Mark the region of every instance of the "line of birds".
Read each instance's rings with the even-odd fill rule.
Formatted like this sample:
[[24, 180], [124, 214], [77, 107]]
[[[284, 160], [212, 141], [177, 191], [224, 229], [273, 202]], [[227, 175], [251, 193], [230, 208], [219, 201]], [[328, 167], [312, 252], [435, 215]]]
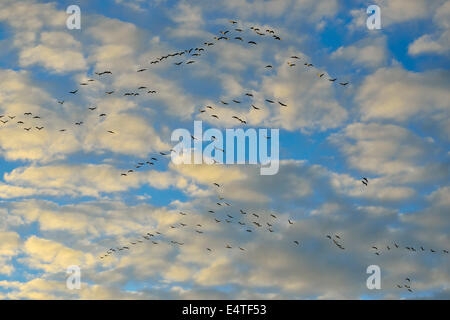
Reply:
[[334, 237], [332, 237], [332, 236], [328, 234], [326, 237], [332, 241], [339, 249], [344, 250], [345, 250], [345, 249], [342, 244], [339, 243], [339, 242], [341, 239], [342, 238], [338, 235], [334, 235]]
[[[45, 119], [40, 116], [36, 115], [33, 116], [32, 112], [26, 112], [23, 114], [25, 118], [19, 118], [15, 115], [10, 115], [6, 117], [5, 115], [0, 115], [0, 123], [2, 124], [2, 128], [6, 127], [7, 124], [12, 124], [14, 119], [16, 125], [22, 126], [25, 131], [29, 132], [35, 129], [39, 131], [43, 130], [45, 127], [42, 123], [43, 119]], [[83, 120], [74, 123], [75, 126], [80, 126], [84, 124]], [[108, 115], [104, 113], [100, 113], [98, 117], [103, 118]], [[39, 121], [39, 124], [33, 123], [29, 124], [30, 119], [31, 120]], [[59, 129], [59, 132], [66, 132], [68, 128]], [[116, 133], [111, 130], [107, 130], [108, 133], [113, 134]], [[87, 108], [92, 111], [96, 109], [96, 107]]]
[[[198, 109], [199, 114], [208, 113], [208, 110], [212, 110], [212, 113], [215, 109], [214, 106], [208, 105], [207, 105], [203, 108]], [[265, 101], [269, 103], [274, 104], [278, 103], [279, 105], [283, 107], [287, 107], [288, 105], [280, 101], [275, 102], [274, 100], [269, 99], [265, 99]], [[232, 115], [232, 119], [236, 119], [238, 121], [242, 124], [247, 124], [247, 121], [241, 118], [241, 116], [236, 115]], [[244, 96], [244, 100], [247, 97], [251, 99], [255, 98], [254, 97], [253, 93], [246, 92]], [[231, 101], [236, 104], [241, 104], [243, 101], [243, 99], [234, 98]], [[251, 108], [255, 110], [261, 110], [261, 108], [260, 107], [256, 107], [255, 104], [251, 103]], [[223, 100], [218, 101], [223, 105], [228, 105], [231, 103]], [[213, 113], [209, 115], [214, 118], [219, 119], [218, 115], [214, 113]]]
[[[152, 166], [156, 164], [154, 163], [160, 160], [155, 156], [151, 156], [149, 160], [145, 160], [137, 162], [134, 166], [134, 169], [130, 169], [124, 173], [121, 173], [121, 176], [127, 176], [132, 173], [136, 172], [135, 170], [139, 169], [145, 166], [145, 165]], [[163, 156], [167, 156], [170, 154], [169, 152], [174, 152], [174, 150], [172, 149], [168, 152], [163, 152], [159, 152], [159, 155]]]
[[[342, 241], [341, 236], [337, 235], [332, 236], [328, 234], [328, 235], [325, 236], [334, 243], [339, 249], [344, 250], [345, 250], [345, 247], [338, 241]], [[406, 246], [405, 249], [410, 251], [413, 252], [425, 252], [427, 251], [423, 246], [419, 246], [420, 250], [410, 246]], [[394, 242], [392, 246], [388, 245], [387, 244], [386, 248], [389, 252], [392, 249], [400, 249], [400, 245], [396, 242]], [[379, 256], [381, 254], [381, 250], [376, 246], [374, 245], [370, 248], [374, 250], [375, 250], [374, 254]], [[437, 250], [430, 248], [430, 252], [432, 253], [436, 253], [440, 250]], [[448, 250], [444, 249], [441, 251], [446, 254], [450, 253], [449, 252]]]
[[407, 277], [404, 281], [406, 281], [402, 284], [398, 284], [396, 285], [399, 289], [403, 288], [408, 289], [406, 290], [412, 293], [413, 291], [411, 287], [411, 279]]
[[[317, 72], [317, 77], [324, 79], [326, 79], [329, 81], [334, 83], [337, 79], [338, 78], [328, 77], [324, 77], [326, 73], [324, 72], [319, 72], [318, 74]], [[313, 63], [305, 62], [304, 65], [307, 68], [314, 67]], [[288, 63], [289, 67], [293, 67], [296, 66], [296, 63], [288, 61], [287, 60], [287, 65]], [[349, 84], [348, 80], [344, 82], [336, 82], [340, 84], [338, 85], [345, 86]], [[289, 58], [299, 60], [302, 59], [295, 55], [294, 55]], [[273, 68], [273, 66], [271, 65], [266, 65], [265, 69], [266, 68]]]
[[[420, 246], [416, 251], [416, 248], [411, 246], [406, 246], [403, 248], [411, 252], [427, 252], [429, 251], [422, 246]], [[389, 251], [395, 248], [396, 249], [400, 249], [400, 245], [396, 242], [395, 243], [394, 241], [393, 246], [387, 245], [386, 247], [387, 251]], [[375, 255], [379, 255], [381, 254], [381, 250], [376, 246], [375, 245], [370, 248], [376, 251], [374, 253]], [[430, 247], [429, 252], [434, 253], [436, 253], [440, 250], [438, 250], [431, 248]], [[449, 251], [443, 248], [442, 253], [447, 254], [449, 253]]]

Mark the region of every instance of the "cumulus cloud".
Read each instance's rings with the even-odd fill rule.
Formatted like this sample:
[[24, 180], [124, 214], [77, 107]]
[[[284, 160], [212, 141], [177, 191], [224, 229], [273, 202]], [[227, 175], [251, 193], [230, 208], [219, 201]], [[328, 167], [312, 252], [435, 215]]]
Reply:
[[443, 131], [448, 133], [447, 125], [449, 120], [448, 111], [450, 107], [450, 95], [447, 89], [449, 79], [448, 72], [443, 70], [432, 70], [419, 73], [405, 70], [399, 67], [378, 69], [375, 73], [367, 76], [355, 98], [356, 103], [361, 106], [360, 112], [363, 120], [386, 119], [401, 122], [410, 121], [420, 119], [427, 122], [431, 122], [438, 125]]
[[369, 38], [361, 40], [354, 44], [349, 46], [342, 46], [332, 53], [331, 57], [335, 59], [340, 59], [348, 61], [357, 66], [366, 67], [371, 68], [378, 67], [385, 63], [387, 58], [386, 43], [386, 39], [383, 37], [379, 37], [375, 38]]
[[[30, 1], [1, 1], [0, 19], [8, 28], [5, 41], [11, 49], [11, 67], [0, 69], [0, 115], [9, 122], [0, 123], [0, 273], [9, 279], [0, 281], [0, 297], [14, 299], [218, 299], [383, 298], [446, 297], [449, 280], [446, 255], [441, 251], [448, 248], [448, 156], [449, 116], [448, 71], [438, 69], [426, 71], [402, 69], [401, 62], [389, 64], [389, 33], [356, 41], [353, 34], [342, 40], [343, 46], [318, 50], [328, 25], [342, 22], [334, 18], [344, 10], [337, 2], [304, 0], [268, 1], [231, 0], [218, 7], [209, 1], [181, 1], [166, 9], [160, 5], [162, 19], [151, 23], [139, 19], [147, 13], [144, 1], [115, 1], [123, 11], [120, 19], [105, 16], [88, 6], [82, 34], [64, 32], [66, 13], [56, 5]], [[170, 150], [170, 132], [179, 127], [191, 128], [193, 117], [217, 128], [237, 126], [233, 114], [246, 119], [249, 127], [281, 128], [280, 170], [275, 176], [260, 176], [260, 165], [176, 165], [157, 153]], [[448, 4], [419, 1], [377, 1], [382, 8], [382, 26], [395, 28], [431, 18], [438, 29], [419, 38], [408, 48], [412, 58], [429, 50], [443, 55]], [[160, 56], [198, 46], [221, 30], [234, 28], [224, 16], [236, 17], [244, 40], [257, 39], [256, 47], [234, 39], [216, 42], [195, 58], [196, 64], [175, 66], [173, 62], [186, 60], [188, 55], [149, 65]], [[382, 291], [375, 293], [365, 289], [366, 269], [369, 264], [381, 265], [383, 274]], [[66, 289], [66, 268], [73, 264], [82, 266], [82, 289], [75, 292]], [[409, 295], [396, 289], [395, 284], [408, 276], [414, 278], [415, 293]], [[283, 40], [253, 34], [250, 26], [276, 30]], [[394, 248], [393, 244], [427, 248], [421, 254]], [[107, 250], [126, 245], [133, 248], [101, 259]], [[20, 119], [33, 128], [41, 124], [46, 130], [27, 132], [17, 123]], [[353, 23], [365, 24], [366, 13], [352, 11]], [[212, 105], [220, 121], [197, 109]], [[340, 236], [344, 250], [338, 248], [325, 235]], [[155, 165], [136, 168], [137, 162], [150, 160], [156, 154]], [[346, 88], [325, 79], [334, 77], [350, 82]], [[238, 99], [242, 102], [223, 106], [219, 100]], [[94, 71], [112, 70], [112, 75], [97, 76]], [[299, 56], [296, 67], [289, 67], [293, 54]], [[122, 94], [139, 90], [140, 95], [129, 98]], [[367, 188], [360, 183], [362, 175], [370, 179]], [[150, 231], [157, 245], [143, 237]], [[41, 120], [24, 116], [24, 112], [41, 116]], [[380, 256], [374, 255], [371, 246], [380, 247]], [[148, 95], [140, 86], [158, 92]], [[304, 68], [304, 62], [314, 63], [314, 67]], [[87, 87], [78, 85], [93, 78]], [[120, 176], [132, 168], [137, 172]], [[67, 93], [79, 87], [77, 95]]]
[[437, 26], [437, 30], [435, 33], [422, 35], [411, 43], [408, 48], [408, 52], [410, 55], [433, 54], [448, 54], [450, 47], [449, 45], [450, 41], [450, 2], [444, 2], [441, 6], [437, 8], [435, 13], [433, 17], [433, 23]]

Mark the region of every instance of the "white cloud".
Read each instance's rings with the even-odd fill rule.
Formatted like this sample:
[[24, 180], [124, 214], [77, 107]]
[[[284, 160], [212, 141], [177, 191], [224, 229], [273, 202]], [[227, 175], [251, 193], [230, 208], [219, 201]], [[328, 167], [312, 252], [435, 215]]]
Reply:
[[382, 66], [387, 60], [386, 37], [377, 37], [375, 38], [369, 38], [361, 40], [351, 45], [347, 46], [342, 46], [332, 53], [331, 58], [344, 60], [348, 61], [354, 65], [357, 66], [372, 68]]
[[389, 119], [397, 121], [405, 121], [414, 119], [414, 117], [423, 118], [427, 117], [429, 122], [432, 118], [431, 115], [436, 115], [437, 121], [442, 123], [442, 128], [445, 129], [445, 124], [448, 120], [449, 116], [448, 110], [450, 109], [450, 94], [447, 89], [449, 80], [447, 72], [442, 70], [438, 70], [426, 71], [421, 73], [417, 72], [407, 71], [400, 68], [383, 68], [378, 70], [373, 74], [367, 76], [357, 94], [355, 100], [361, 107], [361, 116], [363, 120], [384, 119]]
[[447, 1], [437, 8], [435, 13], [433, 17], [433, 23], [437, 26], [437, 30], [432, 34], [426, 34], [420, 37], [410, 44], [408, 48], [408, 52], [410, 55], [433, 54], [447, 54], [450, 49], [450, 2]]

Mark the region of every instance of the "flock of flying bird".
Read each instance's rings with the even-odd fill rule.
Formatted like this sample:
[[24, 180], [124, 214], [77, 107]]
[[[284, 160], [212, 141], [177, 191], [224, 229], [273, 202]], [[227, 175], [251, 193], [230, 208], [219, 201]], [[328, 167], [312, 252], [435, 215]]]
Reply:
[[[211, 215], [210, 222], [192, 222], [183, 221], [172, 225], [166, 230], [148, 232], [125, 244], [109, 248], [99, 259], [103, 259], [125, 250], [131, 250], [133, 246], [146, 242], [151, 242], [154, 246], [164, 242], [180, 247], [186, 243], [170, 237], [171, 230], [184, 229], [190, 229], [195, 234], [200, 235], [208, 232], [207, 226], [211, 223], [216, 224], [223, 223], [240, 227], [241, 231], [250, 234], [257, 232], [265, 231], [270, 233], [274, 232], [274, 227], [278, 222], [277, 216], [273, 213], [265, 216], [255, 213], [249, 213], [239, 208], [238, 219], [233, 215], [228, 213], [220, 215], [214, 210], [208, 210], [207, 214]], [[161, 56], [150, 62], [152, 64], [157, 64], [169, 58], [186, 56], [186, 60], [174, 62], [175, 66], [188, 65], [197, 62], [194, 58], [199, 57], [206, 52], [207, 47], [214, 46], [215, 42], [204, 42], [205, 47], [197, 47]], [[244, 39], [240, 34], [233, 36], [229, 30], [220, 31], [220, 36], [213, 38], [217, 41], [236, 40], [244, 43]], [[247, 92], [243, 98], [236, 98], [229, 101], [219, 100], [220, 104], [227, 106], [231, 104], [240, 105], [246, 98], [254, 99], [253, 93]], [[339, 250], [345, 250], [340, 235], [325, 235]], [[273, 30], [267, 29], [265, 33], [258, 28], [249, 28], [259, 36], [270, 35], [277, 40], [282, 40]], [[197, 110], [201, 115], [209, 112], [212, 118], [220, 119], [214, 111], [214, 106], [207, 105]], [[241, 251], [246, 251], [245, 246], [241, 244], [224, 243], [223, 248], [230, 249], [236, 248]], [[233, 206], [225, 200], [219, 194], [217, 206], [221, 208], [227, 208]], [[158, 160], [155, 156], [148, 161], [138, 162], [134, 169], [138, 169], [146, 164], [153, 165]], [[270, 104], [277, 104], [282, 107], [289, 107], [286, 103], [272, 98], [263, 100]], [[325, 72], [317, 73], [318, 78], [324, 78], [331, 82], [335, 82], [338, 78], [330, 77], [325, 77]], [[398, 288], [405, 288], [411, 293], [410, 278], [406, 278], [409, 284], [397, 285]], [[234, 115], [231, 117], [243, 125], [248, 122], [240, 116]], [[386, 246], [387, 251], [401, 248], [395, 241], [393, 246]], [[363, 177], [360, 182], [367, 187], [369, 183], [369, 178]], [[203, 249], [210, 253], [219, 249], [208, 246]], [[251, 107], [255, 110], [261, 110], [261, 106], [250, 103]], [[375, 245], [371, 247], [376, 250], [375, 254], [380, 256], [381, 252]], [[415, 248], [407, 245], [405, 249], [415, 253]], [[305, 62], [304, 66], [308, 68], [313, 67], [313, 63]], [[296, 239], [291, 241], [296, 246], [300, 246], [300, 241]], [[135, 171], [131, 169], [120, 175], [125, 176]], [[290, 68], [296, 66], [295, 62], [287, 61]], [[248, 45], [257, 45], [257, 41], [249, 40]], [[242, 33], [244, 29], [234, 28], [235, 32]], [[297, 55], [289, 57], [294, 60], [301, 60]], [[337, 82], [342, 86], [346, 86], [349, 82]], [[288, 219], [287, 224], [291, 226], [295, 222]], [[136, 72], [145, 72], [147, 68], [142, 68]], [[166, 156], [170, 153], [160, 152], [161, 156]], [[184, 212], [178, 212], [183, 216], [189, 216]], [[269, 63], [265, 68], [274, 68]], [[217, 183], [213, 183], [217, 188], [222, 187]], [[420, 245], [420, 250], [424, 252], [425, 248]], [[430, 249], [431, 254], [439, 251]], [[442, 250], [443, 253], [448, 254], [448, 250]], [[238, 22], [230, 20], [233, 25]]]
[[[213, 224], [225, 223], [225, 225], [235, 225], [241, 228], [241, 231], [250, 234], [257, 232], [265, 231], [271, 233], [275, 232], [274, 227], [279, 224], [277, 215], [273, 213], [268, 214], [254, 213], [247, 212], [247, 210], [239, 209], [238, 218], [234, 215], [227, 213], [220, 216], [217, 209], [211, 209], [207, 211], [207, 215], [211, 216], [205, 224], [204, 220], [193, 222], [182, 221], [176, 224], [171, 224], [165, 231], [160, 230], [148, 232], [125, 244], [109, 248], [100, 258], [101, 259], [111, 256], [125, 250], [131, 250], [132, 246], [137, 245], [146, 241], [156, 245], [165, 242], [174, 245], [183, 245], [185, 244], [169, 237], [170, 231], [182, 228], [185, 229], [191, 227], [191, 231], [200, 235], [209, 231], [204, 227]], [[228, 208], [234, 206], [228, 202], [219, 194], [216, 204], [218, 208]], [[232, 249], [235, 247], [226, 242], [223, 247], [227, 249]], [[241, 251], [246, 251], [243, 245], [235, 245]], [[212, 183], [216, 188], [220, 189], [224, 187], [217, 183]], [[205, 247], [206, 251], [211, 252], [217, 250], [210, 247]], [[187, 212], [178, 212], [182, 217], [189, 216]], [[293, 225], [294, 221], [287, 218], [287, 225]], [[298, 240], [293, 240], [292, 243], [299, 247], [300, 243]], [[194, 219], [199, 217], [194, 214]]]
[[[173, 57], [180, 57], [185, 56], [187, 60], [174, 62], [174, 65], [179, 66], [183, 64], [189, 65], [196, 62], [195, 58], [199, 57], [205, 52], [208, 47], [215, 45], [216, 42], [224, 40], [224, 41], [235, 40], [239, 42], [245, 42], [242, 33], [246, 30], [237, 27], [232, 31], [228, 30], [220, 31], [220, 36], [215, 36], [213, 41], [205, 41], [202, 46], [191, 48], [176, 52], [163, 55], [150, 61], [150, 65], [154, 65]], [[154, 94], [158, 92], [143, 85], [132, 91], [121, 92], [122, 96], [128, 96], [135, 97], [144, 94]], [[268, 35], [276, 40], [281, 41], [281, 37], [275, 34], [275, 30], [267, 29], [264, 31], [257, 27], [252, 27], [248, 28], [259, 37]], [[22, 125], [25, 131], [31, 131], [35, 129], [39, 131], [46, 127], [43, 125], [35, 124], [27, 125], [22, 119], [15, 124]], [[68, 92], [73, 96], [80, 92], [81, 88], [97, 80], [90, 78], [78, 84], [80, 87]], [[2, 124], [11, 123], [17, 116], [9, 115], [7, 120], [4, 115], [0, 115], [0, 120]], [[93, 72], [100, 78], [105, 75], [113, 75], [113, 71], [105, 70], [100, 72]], [[284, 108], [288, 105], [280, 101], [275, 102], [275, 99], [265, 99], [266, 102], [272, 104], [278, 104]], [[237, 115], [231, 117], [241, 124], [247, 124], [246, 120]], [[112, 89], [105, 92], [106, 95], [119, 94], [116, 90]], [[199, 113], [203, 113], [210, 109], [215, 109], [211, 106], [207, 106], [203, 109], [199, 109]], [[140, 73], [149, 70], [145, 67], [139, 68], [136, 72]], [[258, 44], [255, 40], [248, 40], [247, 43], [254, 46]], [[314, 66], [309, 61], [303, 64], [308, 68]], [[85, 123], [82, 121], [78, 121], [73, 124], [77, 126], [81, 126]], [[108, 117], [106, 113], [99, 113], [98, 117], [103, 118]], [[295, 67], [297, 63], [287, 62], [290, 67]], [[239, 23], [233, 20], [228, 21], [234, 26]], [[319, 78], [323, 77], [326, 73], [322, 72], [317, 74]], [[296, 60], [300, 59], [298, 56], [294, 55], [289, 58]], [[66, 100], [56, 100], [59, 104], [63, 105]], [[349, 82], [339, 82], [339, 85], [346, 86]], [[252, 104], [251, 107], [255, 110], [262, 109]], [[98, 108], [93, 106], [88, 108], [92, 112]], [[60, 128], [59, 132], [66, 132], [68, 128]], [[211, 114], [211, 117], [219, 119], [218, 114]], [[233, 99], [233, 103], [242, 103], [238, 99]], [[230, 103], [222, 100], [220, 101], [224, 106]], [[110, 134], [114, 134], [117, 132], [112, 130], [106, 130]], [[338, 78], [328, 78], [328, 80], [334, 82]], [[246, 93], [246, 96], [253, 97], [253, 93]], [[274, 68], [269, 63], [265, 68]], [[40, 116], [34, 116], [33, 119], [40, 119]], [[27, 111], [26, 115], [31, 113]], [[237, 34], [232, 35], [233, 32]]]
[[[273, 234], [276, 225], [279, 225], [279, 218], [273, 213], [267, 214], [255, 213], [251, 213], [246, 210], [240, 209], [237, 214], [239, 218], [232, 214], [219, 212], [215, 209], [211, 209], [207, 211], [207, 215], [211, 216], [210, 221], [205, 224], [204, 220], [193, 222], [182, 221], [176, 224], [170, 224], [168, 230], [151, 231], [126, 244], [109, 248], [99, 259], [103, 259], [124, 250], [130, 250], [132, 246], [145, 242], [144, 240], [150, 241], [154, 246], [165, 241], [173, 245], [184, 245], [185, 243], [169, 238], [170, 230], [182, 228], [191, 227], [191, 231], [197, 234], [202, 234], [209, 231], [204, 227], [213, 224], [222, 223], [239, 226], [243, 232], [251, 233], [265, 231]], [[343, 245], [341, 236], [336, 234], [333, 236], [327, 233], [326, 238], [332, 241], [335, 246], [341, 250], [347, 249]], [[228, 211], [233, 205], [226, 201], [224, 197], [219, 194], [216, 204], [219, 208], [226, 208]], [[427, 251], [422, 245], [416, 251], [415, 247], [406, 246], [405, 249], [412, 252]], [[389, 252], [392, 249], [400, 249], [400, 245], [395, 241], [392, 246], [387, 245], [386, 248]], [[382, 252], [376, 245], [370, 248], [376, 250], [374, 253], [379, 256]], [[234, 248], [228, 242], [222, 246], [227, 249]], [[292, 219], [287, 219], [287, 226], [292, 225], [295, 223]], [[224, 187], [217, 183], [212, 183], [216, 188], [220, 189]], [[296, 239], [292, 241], [296, 246], [300, 246], [300, 241]], [[190, 215], [185, 212], [178, 212], [183, 217]], [[236, 245], [242, 251], [246, 251], [243, 245]], [[437, 253], [437, 250], [429, 248], [430, 253]], [[210, 247], [205, 248], [209, 253], [214, 250]], [[449, 251], [444, 249], [442, 252], [448, 255]], [[157, 161], [156, 157], [151, 159]], [[193, 217], [198, 218], [195, 214]]]
[[[216, 224], [223, 223], [240, 227], [242, 231], [249, 234], [265, 230], [270, 233], [274, 232], [274, 226], [279, 224], [277, 216], [272, 213], [265, 216], [255, 213], [250, 213], [240, 209], [238, 218], [228, 213], [223, 216], [216, 214], [216, 210], [209, 210], [207, 214], [211, 215], [210, 221], [205, 224], [197, 222], [189, 223], [185, 221], [172, 225], [163, 233], [159, 231], [151, 231], [128, 243], [109, 248], [99, 259], [103, 259], [123, 251], [131, 250], [133, 246], [146, 242], [150, 242], [155, 245], [165, 242], [175, 245], [181, 246], [185, 243], [170, 237], [171, 230], [191, 228], [192, 232], [199, 235], [208, 232], [205, 228], [209, 223]], [[244, 39], [244, 29], [236, 26], [232, 31], [228, 30], [220, 31], [220, 35], [214, 37], [214, 41], [205, 41], [203, 45], [164, 55], [150, 61], [150, 65], [155, 65], [171, 58], [180, 58], [185, 57], [186, 59], [173, 62], [176, 66], [195, 64], [202, 55], [206, 53], [208, 48], [220, 41], [234, 41], [238, 43], [246, 43], [251, 46], [259, 44], [253, 39]], [[14, 115], [0, 115], [0, 123], [4, 125], [14, 122], [22, 126], [25, 131], [30, 131], [35, 129], [39, 131], [45, 128], [39, 115], [34, 115], [30, 112], [26, 112], [20, 119]], [[105, 91], [105, 95], [120, 94], [125, 97], [135, 97], [140, 95], [157, 93], [158, 92], [143, 85], [132, 91], [120, 92], [113, 89]], [[278, 41], [282, 40], [280, 36], [275, 34], [274, 30], [268, 29], [264, 31], [256, 27], [249, 27], [251, 31], [259, 37], [269, 36]], [[152, 166], [159, 160], [154, 156], [148, 160], [139, 162], [132, 168], [120, 175], [127, 176], [146, 165]], [[339, 250], [345, 250], [340, 235], [325, 235]], [[208, 105], [198, 110], [200, 114], [207, 113], [210, 109], [212, 118], [220, 119], [212, 105]], [[82, 88], [97, 80], [91, 78], [79, 83], [80, 88], [69, 91], [69, 95], [76, 95]], [[287, 103], [271, 98], [267, 98], [263, 101], [273, 105], [277, 104], [282, 107], [288, 107]], [[223, 248], [228, 249], [237, 248], [241, 251], [247, 251], [242, 244], [234, 244], [224, 243]], [[295, 67], [301, 58], [293, 54], [287, 63], [289, 67]], [[325, 76], [326, 72], [319, 72], [316, 77], [335, 83], [338, 78]], [[217, 205], [221, 208], [231, 207], [232, 205], [219, 195]], [[230, 101], [232, 102], [220, 100], [220, 104], [227, 106], [231, 103], [238, 105], [245, 100], [236, 98]], [[406, 245], [405, 249], [412, 252], [424, 252], [427, 250], [422, 246], [418, 248]], [[410, 286], [411, 280], [406, 278], [407, 283], [402, 285], [398, 284], [397, 288], [406, 288], [409, 292], [413, 292]], [[94, 72], [99, 77], [114, 74], [109, 69], [101, 72]], [[235, 115], [231, 117], [241, 124], [248, 122], [240, 116]], [[395, 242], [393, 246], [385, 246], [388, 251], [401, 248]], [[380, 255], [381, 250], [376, 246], [371, 246], [376, 255]], [[261, 106], [251, 103], [251, 109], [256, 110], [261, 110]], [[368, 186], [369, 180], [364, 177], [360, 180], [364, 186]], [[304, 66], [309, 69], [315, 65], [305, 60]], [[204, 248], [208, 253], [218, 250], [210, 246]], [[247, 92], [244, 98], [254, 99], [253, 93]], [[146, 66], [135, 71], [139, 73], [148, 71]], [[107, 118], [107, 113], [98, 113], [99, 118]], [[173, 150], [167, 152], [160, 152], [161, 157], [169, 155]], [[349, 85], [348, 81], [337, 82], [340, 86]], [[94, 106], [88, 108], [89, 112], [94, 112], [98, 108]], [[294, 245], [299, 246], [300, 240], [291, 240]], [[232, 20], [228, 21], [235, 27], [239, 22]], [[79, 126], [83, 125], [83, 121], [78, 121], [73, 124]], [[292, 226], [295, 222], [288, 219], [287, 224]], [[269, 69], [274, 67], [268, 63], [264, 68]], [[65, 104], [65, 100], [56, 100], [61, 105]], [[184, 212], [178, 212], [182, 216], [189, 216]], [[68, 128], [62, 128], [58, 131], [65, 132]], [[111, 134], [116, 134], [114, 130], [107, 130]], [[213, 184], [218, 188], [223, 187], [217, 183]], [[433, 254], [439, 250], [430, 249]], [[441, 252], [448, 254], [448, 249]]]

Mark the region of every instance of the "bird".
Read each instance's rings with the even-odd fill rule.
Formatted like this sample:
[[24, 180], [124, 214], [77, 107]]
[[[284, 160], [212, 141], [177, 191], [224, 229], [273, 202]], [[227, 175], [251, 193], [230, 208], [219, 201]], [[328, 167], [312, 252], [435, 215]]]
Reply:
[[287, 107], [287, 105], [279, 101], [278, 102], [279, 104], [284, 107]]
[[363, 177], [361, 181], [365, 186], [368, 186], [368, 182], [369, 182], [367, 178]]
[[78, 88], [77, 90], [71, 91], [68, 93], [75, 94], [78, 92]]
[[339, 84], [343, 86], [345, 86], [350, 82], [340, 82]]
[[291, 224], [295, 223], [290, 220], [288, 220], [289, 224], [290, 224], [293, 225]]
[[296, 240], [293, 242], [297, 245], [299, 245], [299, 242]]

